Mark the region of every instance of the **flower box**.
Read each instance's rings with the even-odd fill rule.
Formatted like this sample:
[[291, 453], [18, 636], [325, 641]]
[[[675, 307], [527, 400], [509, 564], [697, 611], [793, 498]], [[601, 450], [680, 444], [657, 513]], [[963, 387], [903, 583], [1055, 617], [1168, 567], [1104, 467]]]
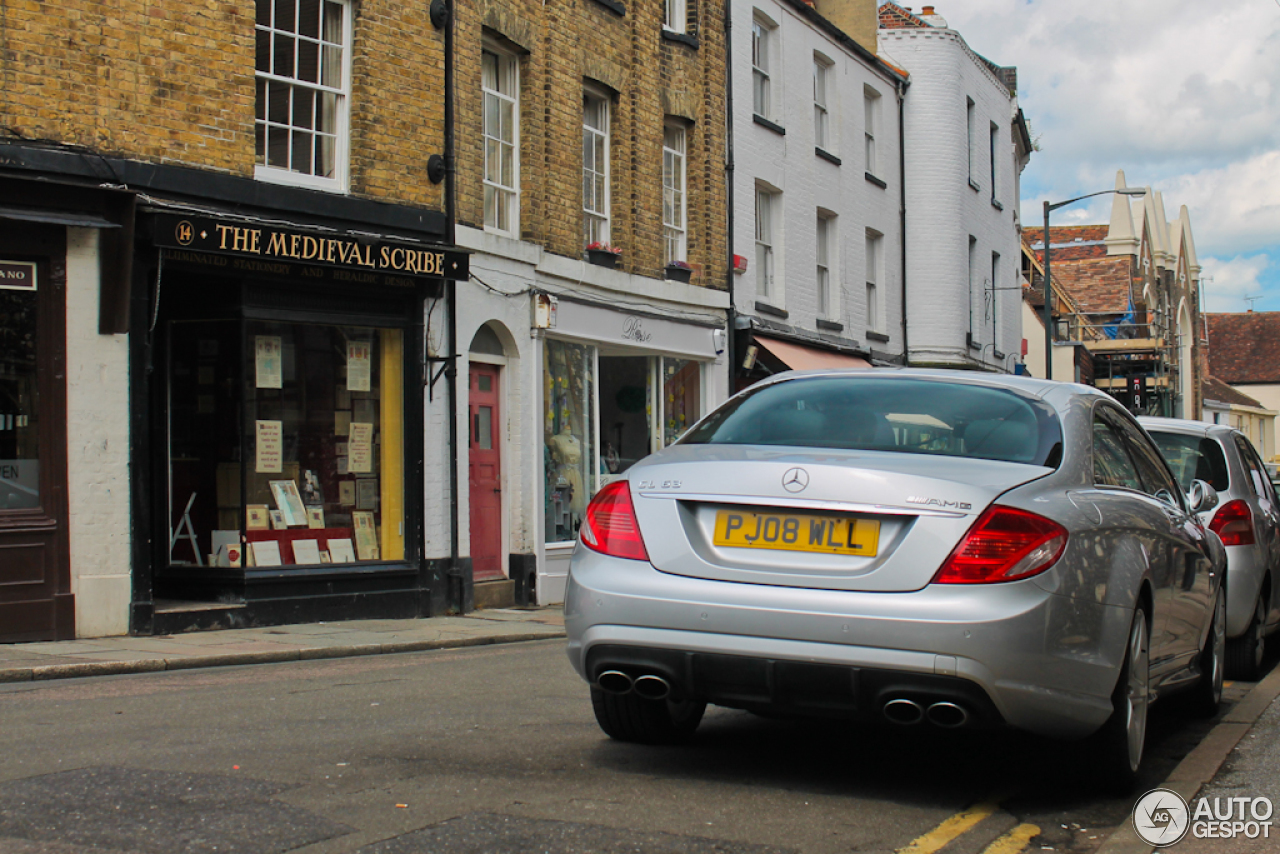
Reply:
[[666, 265], [665, 270], [665, 278], [683, 283], [689, 283], [693, 272], [692, 267], [686, 263], [682, 262], [674, 262]]
[[590, 249], [586, 249], [587, 261], [592, 264], [608, 268], [615, 268], [621, 253], [605, 249]]

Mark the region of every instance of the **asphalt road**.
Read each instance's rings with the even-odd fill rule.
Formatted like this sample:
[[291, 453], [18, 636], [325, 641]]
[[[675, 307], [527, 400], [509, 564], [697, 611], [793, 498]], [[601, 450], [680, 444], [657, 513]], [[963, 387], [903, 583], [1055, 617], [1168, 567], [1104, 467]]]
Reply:
[[[571, 672], [558, 640], [495, 647], [0, 686], [0, 854], [182, 854], [186, 852], [300, 852], [304, 854], [461, 854], [465, 852], [764, 854], [768, 852], [895, 852], [969, 854], [1048, 850], [1086, 852], [1096, 849], [1110, 828], [1127, 820], [1135, 795], [1109, 799], [1092, 784], [1075, 747], [1016, 737], [774, 721], [731, 710], [710, 710], [694, 742], [682, 747], [641, 747], [611, 742], [596, 728], [585, 685]], [[1137, 794], [1157, 784], [1212, 725], [1165, 707], [1153, 716], [1151, 762]], [[1241, 698], [1249, 684], [1229, 686], [1228, 700]]]

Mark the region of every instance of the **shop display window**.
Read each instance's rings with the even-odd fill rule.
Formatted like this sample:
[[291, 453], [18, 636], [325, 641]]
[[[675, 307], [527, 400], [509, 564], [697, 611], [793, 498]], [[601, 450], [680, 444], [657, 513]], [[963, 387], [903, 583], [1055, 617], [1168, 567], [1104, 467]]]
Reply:
[[574, 540], [589, 500], [599, 490], [644, 457], [674, 441], [700, 417], [702, 362], [605, 349], [547, 338], [544, 353], [544, 402], [545, 541], [550, 543]]
[[397, 329], [303, 323], [228, 320], [224, 321], [174, 321], [170, 334], [169, 393], [171, 564], [274, 567], [369, 563], [404, 558], [403, 332]]
[[40, 506], [39, 470], [37, 354], [38, 338], [38, 292], [35, 263], [0, 261], [0, 324], [0, 510], [34, 509]]

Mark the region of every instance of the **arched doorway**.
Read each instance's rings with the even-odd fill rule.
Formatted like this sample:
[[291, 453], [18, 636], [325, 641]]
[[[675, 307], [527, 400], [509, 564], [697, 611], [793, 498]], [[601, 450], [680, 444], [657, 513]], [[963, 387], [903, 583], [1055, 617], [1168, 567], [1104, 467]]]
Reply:
[[470, 538], [474, 582], [501, 580], [507, 576], [504, 568], [505, 546], [503, 532], [503, 484], [502, 443], [504, 417], [502, 401], [502, 369], [505, 362], [504, 349], [498, 336], [489, 326], [481, 326], [469, 346], [468, 399], [468, 466]]

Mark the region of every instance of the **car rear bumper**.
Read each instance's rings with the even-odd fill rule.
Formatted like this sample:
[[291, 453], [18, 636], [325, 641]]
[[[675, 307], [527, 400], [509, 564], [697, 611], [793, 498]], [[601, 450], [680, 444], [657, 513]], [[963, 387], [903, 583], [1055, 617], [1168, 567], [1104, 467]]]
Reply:
[[610, 558], [580, 547], [573, 561], [565, 603], [570, 661], [581, 676], [592, 684], [607, 669], [660, 675], [671, 684], [673, 694], [741, 708], [883, 719], [884, 703], [901, 696], [928, 708], [934, 702], [962, 703], [971, 723], [1012, 726], [1049, 737], [1082, 738], [1099, 727], [1111, 712], [1110, 696], [1122, 659], [1131, 611], [1049, 593], [1030, 582], [978, 586], [933, 585], [911, 593], [867, 593], [789, 588], [705, 580], [661, 573], [645, 562]]
[[1254, 614], [1256, 602], [1266, 573], [1265, 550], [1257, 545], [1226, 546], [1227, 566], [1226, 582], [1227, 606], [1227, 636], [1234, 638], [1246, 633]]

